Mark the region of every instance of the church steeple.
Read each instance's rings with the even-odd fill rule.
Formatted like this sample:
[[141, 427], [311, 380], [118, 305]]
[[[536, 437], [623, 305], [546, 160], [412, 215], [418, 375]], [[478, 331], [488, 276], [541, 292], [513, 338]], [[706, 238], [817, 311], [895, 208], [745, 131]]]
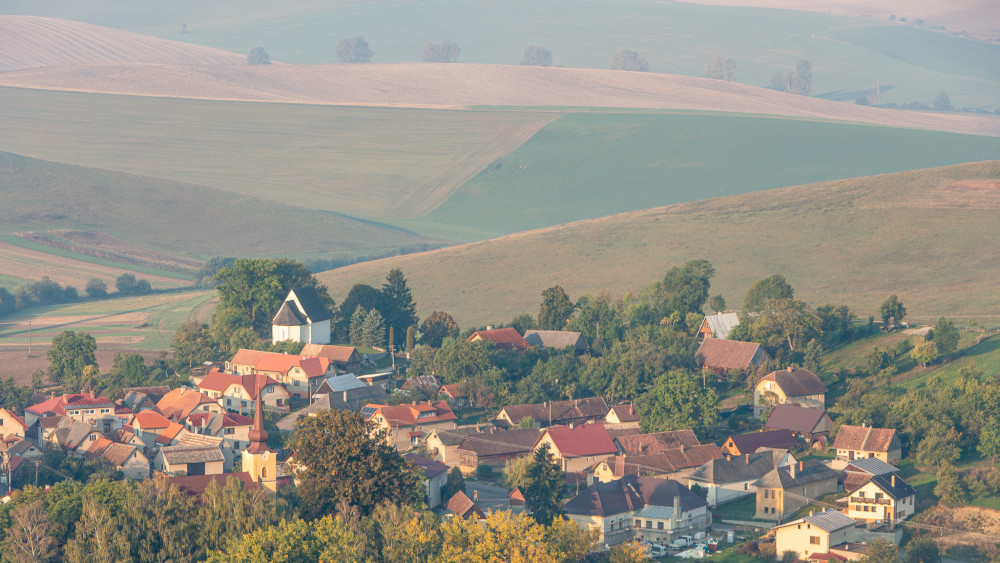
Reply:
[[262, 380], [266, 380], [267, 375], [254, 374], [256, 391], [254, 415], [253, 426], [249, 433], [250, 444], [245, 451], [251, 454], [260, 454], [264, 452], [273, 452], [267, 446], [268, 434], [264, 428], [263, 422], [262, 403]]

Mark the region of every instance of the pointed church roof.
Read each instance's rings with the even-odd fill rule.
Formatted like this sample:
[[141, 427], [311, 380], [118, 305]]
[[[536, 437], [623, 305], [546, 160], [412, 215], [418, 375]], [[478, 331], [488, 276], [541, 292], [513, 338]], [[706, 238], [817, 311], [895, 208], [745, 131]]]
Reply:
[[332, 315], [323, 303], [322, 299], [315, 287], [309, 286], [304, 286], [291, 290], [289, 297], [293, 294], [301, 305], [302, 311], [309, 321], [315, 323], [320, 321], [332, 319]]
[[282, 326], [299, 326], [307, 324], [307, 320], [299, 313], [298, 308], [293, 300], [289, 300], [284, 302], [272, 322], [273, 325]]
[[266, 452], [274, 452], [267, 447], [266, 442], [269, 436], [263, 425], [263, 410], [260, 390], [262, 385], [260, 379], [257, 380], [253, 425], [249, 433], [250, 444], [245, 451], [250, 454], [257, 455]]

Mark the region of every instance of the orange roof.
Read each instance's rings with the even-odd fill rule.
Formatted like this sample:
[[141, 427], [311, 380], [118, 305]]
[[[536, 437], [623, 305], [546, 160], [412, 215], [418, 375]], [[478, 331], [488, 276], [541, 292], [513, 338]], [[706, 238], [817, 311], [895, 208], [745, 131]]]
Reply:
[[234, 364], [250, 366], [255, 366], [262, 357], [268, 354], [272, 354], [270, 352], [245, 349], [240, 349], [233, 357], [230, 363]]
[[139, 428], [145, 430], [166, 428], [170, 425], [170, 421], [161, 414], [150, 410], [147, 410], [134, 414], [129, 422], [130, 426], [136, 427], [136, 422]]
[[600, 455], [616, 454], [618, 450], [604, 425], [600, 424], [584, 424], [572, 428], [565, 426], [557, 426], [547, 429], [543, 435], [539, 437], [539, 443], [547, 434], [563, 458]]
[[476, 331], [467, 338], [467, 342], [472, 342], [478, 340], [482, 340], [494, 342], [498, 348], [510, 351], [516, 349], [525, 350], [531, 347], [518, 332], [512, 327]]
[[200, 390], [208, 390], [220, 392], [224, 392], [232, 385], [240, 386], [247, 392], [251, 399], [256, 398], [256, 393], [258, 388], [268, 385], [274, 385], [283, 387], [279, 382], [265, 374], [251, 374], [240, 376], [238, 375], [228, 374], [214, 370], [208, 373], [202, 382], [197, 385]]
[[895, 429], [877, 428], [865, 426], [841, 425], [833, 445], [837, 449], [877, 452], [887, 452], [895, 447], [899, 447]]
[[452, 398], [468, 397], [468, 394], [465, 390], [465, 386], [461, 383], [455, 383], [451, 384], [443, 385], [440, 390], [440, 393], [443, 393]]
[[255, 371], [265, 371], [286, 374], [294, 367], [299, 367], [306, 373], [308, 378], [319, 377], [325, 375], [330, 365], [330, 360], [327, 358], [305, 358], [300, 356], [294, 355], [274, 353], [268, 353], [259, 360], [255, 366]]
[[353, 356], [357, 353], [355, 347], [314, 344], [306, 344], [301, 351], [300, 355], [307, 358], [316, 357], [321, 357], [326, 358], [334, 362], [346, 363], [351, 361]]
[[36, 404], [24, 409], [40, 416], [47, 412], [63, 415], [66, 415], [66, 407], [71, 409], [98, 406], [106, 406], [111, 407], [116, 406], [112, 400], [102, 397], [94, 397], [89, 394], [77, 393], [73, 394], [66, 394], [61, 396], [53, 397], [41, 403]]
[[157, 437], [156, 442], [163, 444], [168, 444], [186, 427], [174, 422], [170, 422], [169, 426]]
[[157, 407], [164, 416], [177, 420], [179, 420], [189, 415], [196, 408], [200, 405], [206, 403], [217, 403], [206, 394], [198, 390], [194, 390], [181, 387], [168, 392], [157, 404]]
[[443, 422], [457, 419], [457, 417], [445, 401], [436, 401], [431, 403], [421, 402], [414, 404], [403, 404], [395, 406], [382, 406], [377, 409], [391, 426], [406, 426], [410, 425]]
[[740, 370], [747, 369], [760, 349], [767, 361], [771, 359], [758, 343], [710, 338], [704, 340], [696, 355], [696, 362], [708, 368], [730, 370], [728, 369]]
[[97, 456], [101, 455], [113, 442], [107, 438], [101, 437], [92, 442], [87, 450], [86, 454]]

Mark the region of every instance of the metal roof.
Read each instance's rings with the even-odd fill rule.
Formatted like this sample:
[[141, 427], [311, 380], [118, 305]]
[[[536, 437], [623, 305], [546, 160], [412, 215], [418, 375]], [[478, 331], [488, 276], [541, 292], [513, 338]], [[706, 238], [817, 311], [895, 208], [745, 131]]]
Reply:
[[705, 316], [705, 320], [712, 331], [714, 337], [720, 339], [726, 339], [733, 328], [739, 324], [740, 320], [737, 313], [716, 313], [718, 314]]
[[851, 527], [857, 524], [855, 520], [836, 510], [830, 509], [823, 512], [806, 517], [801, 520], [818, 527], [826, 531], [831, 532], [839, 530], [847, 527]]

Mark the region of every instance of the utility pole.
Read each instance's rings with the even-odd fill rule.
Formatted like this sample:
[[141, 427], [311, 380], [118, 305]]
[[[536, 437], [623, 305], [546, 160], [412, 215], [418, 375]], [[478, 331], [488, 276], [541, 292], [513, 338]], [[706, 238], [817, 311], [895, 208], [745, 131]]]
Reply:
[[31, 330], [31, 319], [29, 319], [28, 322], [28, 357], [30, 358], [32, 357], [32, 353]]

